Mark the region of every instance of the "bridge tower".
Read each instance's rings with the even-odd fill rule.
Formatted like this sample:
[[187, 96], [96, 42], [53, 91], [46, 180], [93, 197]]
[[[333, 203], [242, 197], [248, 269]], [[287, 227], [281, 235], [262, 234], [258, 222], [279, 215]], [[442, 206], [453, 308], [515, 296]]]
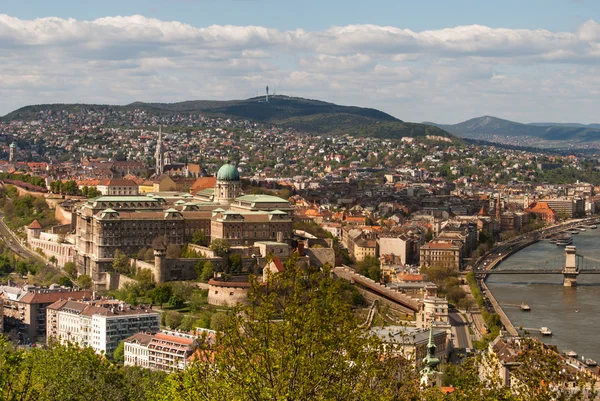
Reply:
[[573, 287], [577, 285], [577, 277], [579, 273], [577, 266], [576, 253], [576, 246], [566, 246], [566, 261], [565, 266], [563, 270], [563, 285], [566, 287]]

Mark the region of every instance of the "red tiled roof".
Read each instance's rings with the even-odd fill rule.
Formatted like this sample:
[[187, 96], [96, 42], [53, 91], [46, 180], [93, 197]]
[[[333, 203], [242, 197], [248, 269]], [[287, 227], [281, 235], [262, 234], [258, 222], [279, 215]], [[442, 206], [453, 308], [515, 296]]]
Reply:
[[154, 335], [154, 339], [169, 341], [175, 343], [190, 345], [194, 343], [192, 339], [174, 336], [169, 335], [162, 333], [158, 333]]
[[80, 300], [86, 298], [91, 299], [92, 295], [92, 291], [66, 291], [62, 292], [53, 292], [39, 293], [29, 292], [22, 297], [19, 302], [31, 304], [42, 304], [46, 303], [50, 304], [55, 302], [63, 298], [68, 298]]
[[42, 229], [41, 225], [40, 224], [36, 218], [28, 227], [28, 229]]

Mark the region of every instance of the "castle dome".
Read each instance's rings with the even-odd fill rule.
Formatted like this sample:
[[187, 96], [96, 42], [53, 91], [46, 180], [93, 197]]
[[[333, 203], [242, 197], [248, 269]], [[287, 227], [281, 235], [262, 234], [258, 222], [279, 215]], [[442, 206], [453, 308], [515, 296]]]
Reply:
[[220, 167], [217, 173], [217, 181], [240, 181], [240, 176], [236, 166], [232, 164], [228, 161], [227, 163]]

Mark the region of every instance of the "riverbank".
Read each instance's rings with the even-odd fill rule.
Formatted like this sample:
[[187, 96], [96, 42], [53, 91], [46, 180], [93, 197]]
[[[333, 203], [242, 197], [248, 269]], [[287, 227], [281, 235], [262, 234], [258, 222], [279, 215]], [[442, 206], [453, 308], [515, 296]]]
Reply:
[[[596, 347], [597, 316], [600, 311], [600, 306], [597, 301], [600, 297], [600, 275], [581, 275], [578, 279], [578, 287], [563, 287], [562, 275], [520, 274], [518, 275], [489, 275], [485, 283], [485, 287], [497, 303], [497, 308], [501, 308], [517, 332], [534, 336], [546, 343], [557, 346], [561, 351], [574, 350], [580, 355], [600, 361], [600, 353]], [[528, 266], [538, 266], [556, 271], [556, 265], [564, 263], [565, 251], [564, 247], [558, 247], [548, 241], [540, 241], [508, 257], [496, 268], [512, 270]], [[597, 245], [600, 238], [600, 230], [588, 230], [573, 236], [577, 252], [589, 261], [600, 260], [600, 249]], [[538, 331], [542, 327], [548, 327], [552, 332], [553, 336], [541, 336]], [[524, 312], [518, 307], [523, 302], [531, 307], [531, 312]], [[520, 328], [535, 328], [527, 334]]]
[[600, 218], [594, 218], [590, 219], [578, 219], [569, 221], [543, 228], [539, 230], [516, 237], [506, 242], [498, 244], [487, 253], [478, 261], [474, 267], [474, 272], [477, 278], [477, 284], [480, 290], [489, 302], [494, 311], [500, 318], [500, 320], [506, 331], [513, 336], [518, 336], [519, 333], [515, 326], [503, 309], [492, 292], [486, 284], [487, 272], [498, 267], [507, 258], [547, 237], [583, 224], [598, 224]]

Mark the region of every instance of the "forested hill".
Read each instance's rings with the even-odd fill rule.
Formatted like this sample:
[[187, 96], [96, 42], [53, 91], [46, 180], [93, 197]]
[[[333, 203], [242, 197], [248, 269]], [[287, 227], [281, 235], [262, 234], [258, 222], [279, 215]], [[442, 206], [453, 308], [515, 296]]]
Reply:
[[425, 124], [407, 123], [376, 109], [351, 106], [344, 106], [316, 100], [278, 95], [270, 97], [267, 103], [263, 97], [252, 98], [244, 100], [216, 101], [197, 100], [174, 103], [149, 103], [137, 102], [123, 106], [71, 104], [38, 105], [24, 107], [4, 116], [1, 120], [35, 120], [40, 118], [40, 112], [46, 110], [66, 110], [73, 113], [79, 113], [90, 110], [95, 111], [108, 110], [127, 113], [137, 109], [153, 115], [171, 115], [187, 113], [197, 113], [209, 116], [252, 120], [257, 122], [292, 128], [302, 132], [320, 134], [333, 134], [346, 133], [357, 136], [388, 138], [398, 138], [406, 136], [416, 137], [430, 135], [452, 137], [449, 133], [440, 128]]
[[572, 141], [582, 143], [600, 141], [600, 129], [598, 124], [587, 125], [579, 124], [562, 124], [542, 123], [524, 124], [489, 116], [483, 116], [452, 125], [429, 123], [458, 136], [466, 138], [488, 140], [490, 135], [509, 137], [527, 137], [536, 138], [542, 141]]

